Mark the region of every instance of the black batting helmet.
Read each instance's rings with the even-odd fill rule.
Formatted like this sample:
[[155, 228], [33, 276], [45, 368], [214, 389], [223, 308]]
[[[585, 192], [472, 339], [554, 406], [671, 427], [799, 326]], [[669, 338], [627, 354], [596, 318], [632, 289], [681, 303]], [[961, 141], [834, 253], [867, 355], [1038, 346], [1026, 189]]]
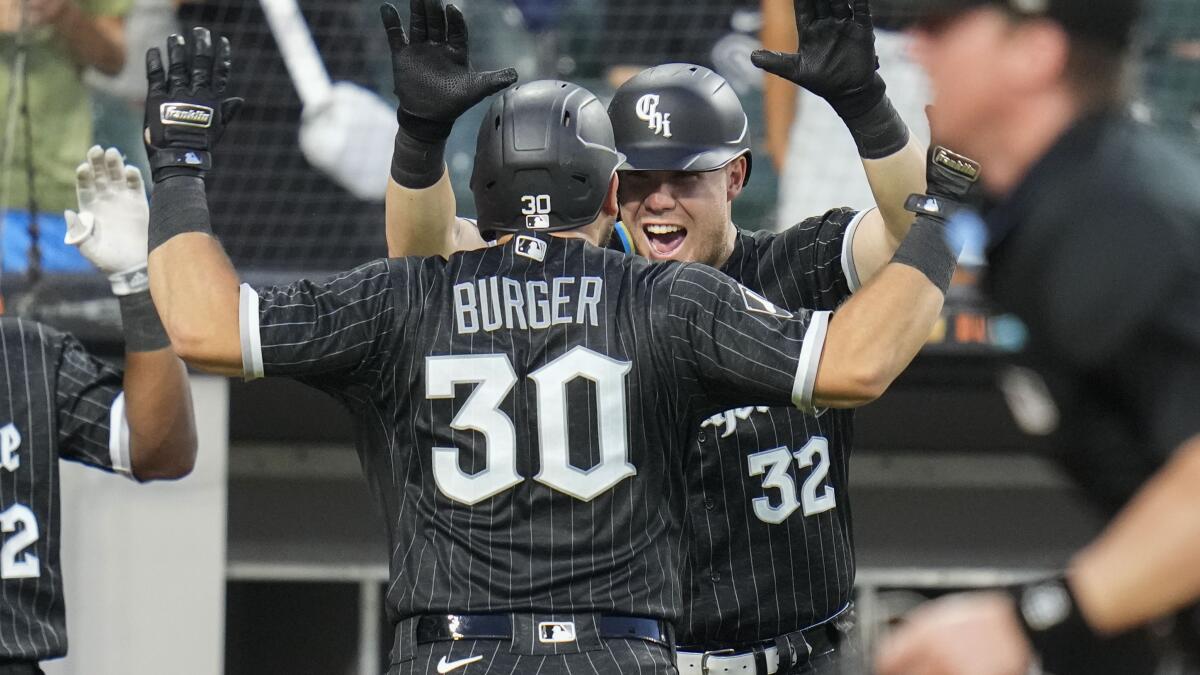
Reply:
[[588, 90], [567, 82], [542, 80], [510, 88], [494, 100], [480, 127], [470, 186], [474, 194], [480, 229], [510, 232], [523, 230], [556, 231], [572, 229], [592, 223], [599, 215], [612, 178], [623, 157], [616, 151], [612, 127], [602, 103]]
[[675, 63], [648, 68], [629, 80], [616, 91], [608, 109], [619, 149], [627, 158], [622, 170], [708, 171], [723, 167], [738, 156], [747, 156], [747, 179], [749, 178], [750, 146], [748, 120], [737, 94], [725, 79], [710, 69], [697, 65]]

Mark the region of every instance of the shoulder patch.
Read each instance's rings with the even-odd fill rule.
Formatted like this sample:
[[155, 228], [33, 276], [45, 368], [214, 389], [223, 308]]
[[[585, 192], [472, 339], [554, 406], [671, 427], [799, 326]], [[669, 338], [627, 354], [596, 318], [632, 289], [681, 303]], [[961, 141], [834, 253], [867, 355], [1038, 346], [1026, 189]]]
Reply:
[[791, 312], [778, 307], [761, 295], [740, 284], [739, 285], [742, 294], [746, 309], [752, 312], [771, 315], [782, 318], [790, 318], [793, 316]]

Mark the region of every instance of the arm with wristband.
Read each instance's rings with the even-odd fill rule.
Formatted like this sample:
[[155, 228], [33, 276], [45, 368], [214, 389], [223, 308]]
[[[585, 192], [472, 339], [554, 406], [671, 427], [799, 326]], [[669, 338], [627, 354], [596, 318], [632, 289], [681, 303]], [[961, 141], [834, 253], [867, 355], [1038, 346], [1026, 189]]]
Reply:
[[176, 479], [188, 475], [195, 463], [196, 437], [186, 368], [172, 350], [149, 293], [146, 250], [148, 210], [142, 177], [136, 168], [125, 165], [117, 149], [103, 150], [97, 145], [88, 151], [87, 160], [76, 169], [76, 187], [80, 211], [66, 211], [67, 233], [65, 239], [107, 275], [120, 306], [126, 351], [126, 364], [123, 382], [124, 417], [128, 424], [130, 469], [137, 480]]
[[148, 241], [150, 285], [154, 301], [175, 351], [189, 364], [213, 372], [234, 376], [242, 374], [239, 323], [239, 278], [219, 242], [212, 235], [204, 178], [213, 166], [211, 153], [243, 100], [224, 96], [231, 66], [231, 47], [224, 37], [215, 46], [207, 28], [194, 28], [190, 44], [181, 34], [168, 37], [166, 68], [159, 48], [147, 51], [146, 146], [155, 187], [150, 204]]
[[462, 13], [453, 5], [443, 6], [441, 0], [411, 0], [410, 28], [406, 33], [398, 12], [390, 3], [381, 5], [381, 14], [391, 52], [399, 124], [386, 196], [386, 229], [389, 253], [393, 257], [412, 255], [449, 255], [458, 250], [482, 246], [484, 242], [474, 227], [457, 218], [455, 199], [444, 163], [444, 148], [455, 121], [477, 103], [514, 83], [518, 77], [514, 69], [479, 72], [470, 65], [467, 29]]
[[924, 192], [924, 146], [913, 137], [886, 95], [886, 86], [878, 71], [878, 62], [874, 45], [874, 30], [868, 0], [794, 0], [794, 11], [799, 41], [796, 53], [787, 53], [759, 49], [752, 54], [752, 62], [761, 69], [804, 88], [825, 100], [845, 123], [855, 142], [878, 208], [866, 214], [856, 231], [853, 247], [855, 267], [864, 281], [883, 268], [907, 234], [914, 218], [903, 206], [909, 194]]

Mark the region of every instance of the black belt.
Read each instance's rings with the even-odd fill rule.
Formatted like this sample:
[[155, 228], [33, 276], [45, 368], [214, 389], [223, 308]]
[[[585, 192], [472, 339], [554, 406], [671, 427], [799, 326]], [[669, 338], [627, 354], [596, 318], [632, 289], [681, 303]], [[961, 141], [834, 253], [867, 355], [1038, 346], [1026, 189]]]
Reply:
[[[845, 640], [845, 633], [834, 620], [820, 625], [780, 636], [774, 639], [738, 646], [734, 648], [708, 649], [701, 646], [678, 646], [679, 671], [686, 675], [690, 673], [753, 672], [761, 675], [771, 673], [789, 673], [791, 669], [807, 665], [811, 658], [832, 652]], [[728, 667], [713, 667], [719, 664]]]
[[[511, 640], [513, 636], [512, 618], [508, 615], [424, 615], [417, 618], [414, 641], [419, 644], [441, 641], [473, 639], [490, 639]], [[600, 639], [640, 639], [670, 648], [672, 644], [671, 631], [666, 623], [655, 619], [601, 615], [596, 620]], [[542, 625], [552, 625], [566, 623], [562, 621], [548, 621]]]

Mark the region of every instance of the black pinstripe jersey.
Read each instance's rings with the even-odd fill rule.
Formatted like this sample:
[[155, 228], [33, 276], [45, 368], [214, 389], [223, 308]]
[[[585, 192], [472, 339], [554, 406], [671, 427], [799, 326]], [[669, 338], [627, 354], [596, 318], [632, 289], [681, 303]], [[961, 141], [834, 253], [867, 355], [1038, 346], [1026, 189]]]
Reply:
[[129, 474], [128, 429], [125, 423], [121, 373], [94, 358], [73, 338], [36, 322], [0, 317], [0, 352], [2, 356], [4, 399], [0, 406], [0, 635], [0, 660], [39, 660], [63, 656], [67, 649], [62, 577], [59, 558], [60, 506], [58, 459], [69, 459], [110, 471]]
[[[793, 408], [757, 406], [730, 409], [704, 420], [694, 442], [700, 462], [688, 471], [691, 581], [679, 632], [680, 645], [715, 647], [768, 639], [818, 623], [840, 611], [850, 600], [855, 573], [847, 485], [853, 414], [850, 410], [828, 410], [816, 417]], [[721, 271], [785, 309], [834, 310], [858, 285], [848, 245], [861, 214], [840, 208], [807, 220], [781, 233], [740, 231], [732, 255]]]
[[676, 619], [682, 602], [679, 574], [685, 499], [681, 469], [689, 439], [705, 414], [740, 404], [802, 405], [809, 399], [829, 313], [787, 313], [710, 268], [692, 265], [657, 265], [571, 239], [518, 237], [508, 244], [442, 258], [379, 260], [320, 284], [306, 282], [255, 292], [243, 286], [243, 348], [247, 373], [296, 377], [343, 400], [357, 417], [359, 458], [389, 526], [391, 581], [386, 593], [393, 620], [430, 612], [592, 611]]

